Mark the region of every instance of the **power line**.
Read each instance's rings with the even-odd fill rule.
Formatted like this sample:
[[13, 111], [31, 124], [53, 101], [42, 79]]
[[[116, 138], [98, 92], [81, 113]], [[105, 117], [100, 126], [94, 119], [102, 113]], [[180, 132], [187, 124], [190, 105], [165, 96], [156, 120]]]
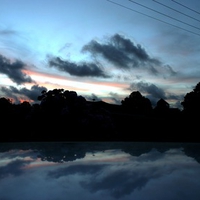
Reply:
[[172, 26], [179, 29], [186, 31], [195, 35], [200, 36], [200, 34], [194, 32], [183, 28], [172, 24], [167, 22], [151, 16], [138, 11], [133, 9], [129, 7], [127, 7], [121, 4], [115, 2], [111, 0], [107, 0], [107, 1], [123, 8], [130, 10], [130, 11], [138, 13], [145, 16], [161, 22]]
[[182, 21], [170, 16], [158, 11], [146, 6], [136, 2], [132, 0], [128, 0], [131, 2], [141, 6], [145, 8], [160, 14], [167, 17], [182, 23], [189, 26], [197, 29], [200, 30], [200, 28], [197, 27], [187, 23], [183, 21]]
[[180, 11], [166, 5], [155, 0], [152, 0], [155, 2], [165, 7], [177, 12], [192, 19], [197, 21], [200, 22], [200, 20], [197, 19], [193, 17], [182, 12], [180, 12]]
[[172, 0], [173, 2], [178, 4], [194, 12], [198, 14], [200, 14], [200, 12], [197, 11], [191, 8], [189, 8], [189, 7], [182, 4], [174, 0]]

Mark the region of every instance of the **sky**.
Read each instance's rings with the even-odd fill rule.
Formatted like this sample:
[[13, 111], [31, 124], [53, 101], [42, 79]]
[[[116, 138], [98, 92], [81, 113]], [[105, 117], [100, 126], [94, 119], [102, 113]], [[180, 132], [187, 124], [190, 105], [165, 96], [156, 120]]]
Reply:
[[134, 91], [138, 91], [145, 97], [149, 98], [153, 106], [162, 98], [168, 102], [170, 106], [182, 109], [181, 102], [186, 94], [192, 91], [200, 80], [200, 61], [199, 57], [200, 49], [200, 1], [194, 0], [168, 0], [164, 1], [158, 0], [59, 0], [37, 0], [33, 1], [29, 0], [0, 0], [0, 97], [6, 97], [17, 103], [24, 101], [37, 102], [37, 98], [43, 90], [61, 89], [74, 91], [88, 100], [102, 100], [110, 103], [119, 104]]

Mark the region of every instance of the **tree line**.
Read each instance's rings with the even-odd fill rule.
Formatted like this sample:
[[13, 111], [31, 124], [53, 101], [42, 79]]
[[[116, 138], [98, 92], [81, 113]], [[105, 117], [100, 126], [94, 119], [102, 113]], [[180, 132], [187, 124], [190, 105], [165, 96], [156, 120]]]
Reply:
[[1, 132], [1, 141], [92, 141], [96, 140], [105, 141], [128, 141], [132, 140], [137, 141], [198, 141], [197, 133], [200, 107], [200, 81], [192, 91], [186, 94], [181, 104], [184, 109], [170, 108], [168, 102], [161, 98], [153, 108], [150, 100], [142, 95], [139, 91], [134, 91], [128, 96], [121, 101], [121, 105], [110, 104], [102, 101], [89, 101], [75, 91], [71, 91], [62, 89], [55, 89], [47, 91], [42, 91], [38, 98], [41, 103], [30, 104], [27, 100], [15, 105], [9, 98], [1, 97], [0, 102]]

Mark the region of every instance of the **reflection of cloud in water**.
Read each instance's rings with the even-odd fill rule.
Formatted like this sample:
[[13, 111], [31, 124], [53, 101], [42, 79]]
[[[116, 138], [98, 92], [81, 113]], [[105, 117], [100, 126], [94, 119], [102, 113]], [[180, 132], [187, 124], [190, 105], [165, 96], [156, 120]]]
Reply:
[[2, 153], [0, 151], [0, 160], [5, 159], [19, 158], [32, 157], [36, 157], [34, 151], [30, 149], [31, 150], [25, 150], [13, 149], [15, 150], [10, 150], [6, 152]]
[[75, 175], [73, 174], [86, 175], [93, 175], [103, 171], [106, 165], [89, 165], [91, 164], [84, 165], [78, 164], [80, 165], [73, 165], [66, 167], [57, 169], [48, 173], [48, 176], [52, 178], [59, 178], [64, 176]]
[[[122, 163], [123, 164], [118, 164], [117, 167], [108, 166], [106, 170], [104, 172], [104, 176], [101, 176], [101, 174], [96, 175], [94, 180], [93, 176], [92, 176], [86, 180], [82, 181], [81, 184], [84, 188], [88, 189], [90, 192], [105, 191], [112, 194], [111, 195], [116, 198], [119, 198], [125, 195], [128, 195], [134, 192], [135, 189], [139, 190], [143, 188], [148, 182], [149, 180], [158, 178], [164, 175], [162, 170], [160, 170], [160, 165], [155, 165], [155, 163], [151, 161], [152, 157], [153, 157], [150, 152], [147, 157], [147, 155], [143, 155], [140, 157], [145, 157], [146, 159], [142, 158], [142, 162], [139, 156], [139, 158], [137, 157], [130, 162], [126, 164]], [[152, 153], [155, 154], [155, 152]]]
[[11, 175], [16, 176], [21, 176], [19, 175], [23, 174], [24, 170], [23, 172], [23, 167], [29, 164], [29, 161], [17, 159], [18, 160], [15, 160], [11, 162], [4, 166], [1, 166], [0, 169], [0, 179], [4, 178]]
[[131, 194], [136, 188], [139, 189], [143, 187], [148, 181], [151, 177], [144, 175], [138, 174], [137, 171], [118, 170], [111, 172], [102, 178], [96, 177], [94, 180], [92, 177], [88, 180], [86, 181], [82, 181], [81, 184], [84, 188], [88, 189], [90, 192], [105, 191], [106, 191], [116, 198], [119, 198], [125, 195]]
[[125, 162], [129, 162], [130, 160], [131, 155], [128, 154], [120, 150], [116, 149], [114, 150], [110, 150], [98, 151], [90, 153], [87, 153], [84, 159], [84, 162], [93, 162], [99, 163], [97, 162], [103, 163], [101, 162], [110, 163]]
[[[164, 154], [157, 151], [158, 150], [153, 150], [147, 154], [143, 154], [138, 157], [132, 157], [130, 162], [119, 162], [114, 165], [111, 163], [102, 164], [102, 160], [100, 159], [106, 160], [103, 155], [99, 157], [99, 163], [95, 162], [82, 165], [73, 165], [62, 168], [57, 169], [48, 173], [48, 177], [54, 178], [58, 178], [65, 177], [71, 175], [75, 175], [79, 174], [83, 179], [79, 180], [82, 187], [88, 190], [92, 193], [101, 192], [105, 192], [116, 198], [120, 198], [124, 196], [129, 195], [135, 191], [142, 190], [148, 183], [153, 181], [160, 180], [169, 176], [176, 176], [180, 178], [177, 174], [184, 172], [185, 169], [198, 169], [198, 164], [191, 158], [185, 156], [183, 152], [179, 149], [174, 149], [168, 151]], [[125, 158], [128, 156], [124, 154]], [[111, 155], [110, 153], [108, 157], [110, 157]], [[86, 176], [87, 174], [87, 178], [83, 178]]]
[[24, 169], [31, 169], [42, 168], [46, 167], [47, 170], [47, 167], [55, 166], [56, 165], [60, 165], [60, 163], [50, 162], [46, 161], [46, 162], [40, 160], [42, 159], [38, 158], [36, 159], [28, 165], [25, 166]]
[[[199, 164], [194, 158], [186, 156], [185, 151], [180, 148], [171, 148], [164, 151], [160, 151], [155, 148], [148, 148], [148, 151], [141, 150], [139, 155], [132, 150], [132, 154], [125, 152], [119, 148], [115, 149], [107, 149], [99, 148], [99, 150], [89, 150], [89, 144], [87, 148], [83, 148], [83, 154], [79, 147], [78, 151], [81, 156], [86, 155], [82, 158], [74, 159], [75, 152], [77, 152], [75, 146], [72, 146], [71, 149], [61, 149], [64, 154], [60, 157], [54, 152], [50, 154], [52, 150], [48, 146], [48, 152], [42, 149], [43, 158], [52, 155], [56, 158], [50, 162], [51, 159], [42, 160], [38, 155], [38, 152], [29, 150], [19, 151], [19, 155], [16, 150], [0, 153], [0, 199], [34, 200], [35, 199], [41, 200], [46, 199], [51, 200], [58, 199], [62, 200], [66, 199], [88, 199], [99, 200], [103, 198], [107, 200], [115, 199], [132, 200], [153, 200], [157, 199], [168, 200], [173, 200], [177, 199], [186, 200], [190, 199], [195, 200], [199, 200], [200, 196], [200, 185], [199, 181], [200, 177], [200, 169]], [[63, 155], [70, 155], [73, 161], [61, 162], [53, 162], [61, 159]], [[12, 189], [12, 193], [6, 192]], [[61, 150], [57, 146], [58, 152]], [[20, 198], [15, 198], [17, 196]]]

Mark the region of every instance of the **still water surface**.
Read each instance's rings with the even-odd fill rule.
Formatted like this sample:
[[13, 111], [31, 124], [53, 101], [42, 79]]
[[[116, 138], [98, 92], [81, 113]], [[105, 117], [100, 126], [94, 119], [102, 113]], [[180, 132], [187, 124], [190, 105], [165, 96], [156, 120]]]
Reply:
[[159, 143], [125, 142], [99, 142], [57, 143], [4, 143], [0, 144], [0, 200], [37, 200], [93, 200], [112, 200], [116, 199], [125, 200], [198, 200], [200, 199], [200, 144], [196, 143]]

